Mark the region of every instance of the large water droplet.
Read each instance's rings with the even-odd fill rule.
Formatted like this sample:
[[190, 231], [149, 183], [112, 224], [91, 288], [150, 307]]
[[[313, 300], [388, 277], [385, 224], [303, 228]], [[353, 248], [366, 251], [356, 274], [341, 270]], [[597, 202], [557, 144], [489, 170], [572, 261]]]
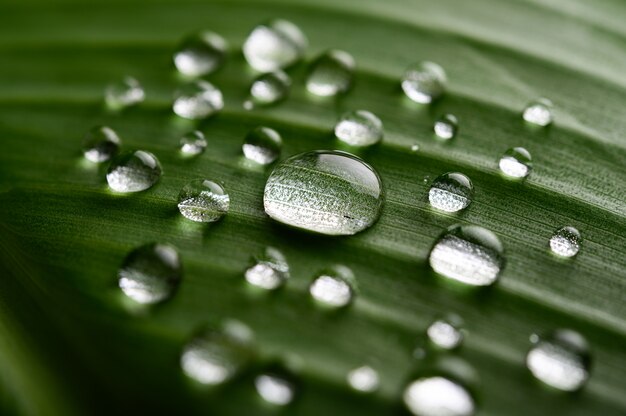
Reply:
[[118, 272], [119, 286], [125, 295], [139, 303], [146, 304], [151, 304], [163, 301], [171, 297], [179, 284], [182, 277], [182, 268], [178, 253], [171, 245], [153, 243], [141, 246], [133, 251], [127, 256]]
[[553, 105], [549, 99], [545, 98], [541, 98], [532, 102], [527, 105], [523, 112], [523, 119], [528, 122], [540, 126], [546, 126], [553, 121], [552, 111]]
[[433, 182], [429, 191], [429, 201], [432, 207], [447, 212], [456, 212], [466, 208], [471, 202], [473, 194], [473, 186], [471, 180], [465, 175], [461, 173], [451, 172], [439, 176]]
[[257, 127], [249, 132], [246, 136], [242, 148], [244, 155], [247, 159], [263, 165], [269, 164], [275, 161], [280, 155], [282, 144], [282, 140], [278, 132], [270, 128], [264, 127]]
[[275, 71], [259, 75], [253, 82], [250, 88], [250, 99], [244, 102], [244, 108], [249, 110], [255, 105], [269, 105], [274, 104], [286, 98], [289, 93], [291, 85], [291, 79], [286, 73], [280, 70]]
[[207, 145], [206, 139], [204, 135], [201, 131], [192, 131], [182, 136], [180, 140], [180, 149], [182, 153], [188, 156], [193, 156], [203, 153]]
[[342, 141], [352, 146], [370, 146], [377, 143], [382, 139], [383, 133], [383, 126], [381, 120], [376, 116], [370, 112], [363, 110], [346, 112], [335, 126], [335, 136]]
[[259, 25], [250, 33], [243, 46], [243, 53], [250, 66], [261, 72], [267, 72], [286, 67], [296, 62], [302, 57], [307, 46], [307, 39], [298, 27], [292, 23], [288, 21], [280, 19], [275, 19], [263, 24]]
[[535, 377], [548, 385], [563, 391], [575, 391], [582, 387], [589, 378], [591, 359], [587, 343], [583, 336], [573, 330], [560, 329], [544, 337], [535, 337], [534, 344], [528, 353], [526, 359], [526, 364], [528, 368]]
[[437, 64], [430, 62], [422, 62], [411, 66], [406, 71], [402, 79], [401, 85], [406, 95], [412, 100], [418, 103], [424, 104], [428, 104], [442, 95], [445, 89], [446, 79], [446, 74], [442, 67]]
[[362, 366], [350, 371], [347, 376], [348, 384], [355, 390], [366, 393], [372, 392], [378, 389], [380, 382], [378, 372], [370, 366]]
[[499, 164], [500, 170], [506, 175], [513, 178], [524, 178], [530, 173], [532, 166], [531, 155], [527, 150], [521, 147], [516, 147], [507, 150], [500, 159]]
[[347, 305], [352, 301], [354, 294], [353, 281], [354, 283], [354, 277], [350, 269], [343, 266], [337, 266], [321, 271], [314, 279], [309, 289], [310, 293], [315, 300], [327, 306], [335, 308], [343, 307]]
[[153, 186], [159, 179], [162, 172], [160, 164], [157, 158], [151, 153], [140, 150], [129, 152], [122, 154], [114, 158], [110, 165], [106, 176], [109, 187], [114, 191], [126, 193], [143, 191]]
[[351, 86], [355, 63], [353, 58], [349, 53], [339, 50], [331, 50], [324, 53], [312, 63], [309, 72], [306, 83], [306, 87], [308, 91], [319, 96], [332, 96], [346, 92]]
[[122, 80], [111, 84], [105, 89], [105, 101], [108, 107], [114, 110], [118, 110], [135, 105], [143, 101], [145, 97], [145, 93], [141, 85], [135, 78], [130, 77], [126, 77]]
[[175, 66], [180, 73], [186, 76], [195, 77], [206, 75], [215, 71], [221, 66], [225, 59], [227, 50], [227, 43], [221, 36], [213, 32], [208, 31], [205, 31], [186, 37], [182, 42], [179, 48], [175, 53], [173, 58]]
[[403, 399], [406, 406], [415, 416], [469, 416], [475, 414], [475, 404], [471, 395], [464, 387], [457, 383], [441, 376], [419, 378], [408, 385], [403, 394]]
[[276, 374], [267, 373], [257, 376], [255, 380], [255, 386], [258, 393], [266, 402], [280, 406], [284, 406], [288, 404], [293, 400], [295, 393], [295, 387], [293, 383], [287, 379]]
[[178, 116], [189, 119], [198, 119], [205, 118], [222, 110], [224, 105], [223, 96], [220, 90], [210, 83], [206, 81], [195, 81], [182, 87], [176, 94], [173, 106], [173, 110]]
[[354, 234], [371, 226], [379, 217], [384, 198], [382, 184], [380, 178], [374, 169], [355, 156], [344, 152], [334, 151], [314, 151], [297, 155], [288, 159], [277, 166], [267, 180], [264, 192], [264, 207], [267, 214], [277, 221], [299, 228], [330, 235], [347, 235]]
[[191, 182], [183, 187], [179, 195], [178, 202], [178, 208], [181, 214], [188, 219], [198, 222], [214, 222], [220, 219], [228, 212], [230, 204], [229, 196], [224, 190], [222, 186], [212, 181], [199, 179]]
[[552, 252], [557, 255], [563, 257], [573, 257], [579, 252], [582, 239], [580, 232], [575, 228], [570, 226], [566, 226], [556, 230], [550, 239], [550, 247]]
[[463, 341], [464, 335], [460, 328], [460, 319], [455, 316], [454, 316], [443, 319], [437, 319], [427, 328], [427, 334], [430, 341], [435, 345], [440, 348], [448, 350], [454, 349], [460, 346]]
[[283, 285], [289, 277], [289, 266], [283, 254], [275, 248], [267, 247], [263, 254], [254, 258], [254, 265], [247, 269], [245, 273], [245, 278], [248, 283], [257, 287], [268, 290], [273, 290]]
[[83, 153], [85, 158], [92, 162], [97, 163], [107, 161], [118, 153], [121, 141], [116, 132], [112, 129], [106, 126], [96, 126], [89, 130], [85, 135], [83, 141]]
[[484, 286], [493, 284], [497, 279], [504, 265], [503, 248], [497, 236], [490, 231], [478, 226], [466, 226], [456, 225], [449, 228], [437, 241], [430, 252], [429, 259], [430, 265], [435, 272], [444, 277], [474, 286]]
[[437, 137], [444, 140], [448, 140], [456, 137], [458, 130], [458, 120], [454, 115], [450, 114], [443, 114], [435, 123], [433, 128], [435, 133]]

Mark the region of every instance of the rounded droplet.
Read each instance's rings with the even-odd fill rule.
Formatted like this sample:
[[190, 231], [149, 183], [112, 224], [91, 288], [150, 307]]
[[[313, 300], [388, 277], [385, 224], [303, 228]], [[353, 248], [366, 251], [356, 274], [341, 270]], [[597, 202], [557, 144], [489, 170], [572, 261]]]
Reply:
[[255, 380], [255, 385], [258, 395], [268, 403], [279, 406], [285, 406], [292, 402], [295, 394], [295, 387], [293, 383], [287, 379], [276, 374], [267, 373], [257, 376]]
[[108, 169], [106, 177], [109, 186], [113, 191], [126, 193], [143, 191], [153, 186], [160, 178], [162, 171], [159, 161], [153, 154], [146, 151], [138, 150], [119, 155], [113, 159]]
[[119, 150], [121, 142], [120, 138], [114, 130], [106, 126], [96, 126], [89, 130], [85, 135], [83, 141], [83, 153], [85, 158], [92, 162], [97, 163], [107, 161], [117, 154]]
[[523, 119], [528, 122], [540, 126], [546, 126], [553, 121], [553, 117], [552, 113], [553, 105], [549, 99], [545, 98], [541, 98], [532, 102], [527, 105], [523, 112]]
[[430, 62], [422, 62], [411, 66], [406, 71], [402, 79], [401, 86], [405, 93], [412, 101], [423, 104], [428, 104], [442, 95], [445, 89], [446, 79], [446, 74], [442, 67], [437, 64]]
[[556, 230], [550, 239], [550, 247], [552, 252], [557, 255], [563, 257], [573, 257], [579, 252], [582, 239], [580, 232], [575, 228], [570, 226], [566, 226]]
[[454, 172], [450, 172], [439, 176], [433, 182], [429, 191], [429, 201], [431, 206], [439, 210], [447, 212], [456, 212], [465, 209], [471, 202], [473, 194], [473, 186], [471, 181], [465, 174]]
[[429, 255], [429, 263], [432, 269], [441, 276], [474, 286], [486, 286], [495, 283], [504, 265], [503, 247], [496, 235], [484, 228], [477, 226], [466, 226], [456, 225], [449, 228], [436, 242]]
[[108, 107], [114, 110], [118, 110], [135, 105], [143, 101], [145, 97], [145, 93], [144, 90], [140, 84], [135, 78], [130, 77], [126, 77], [122, 80], [111, 84], [105, 89], [105, 101]]
[[366, 393], [369, 393], [377, 390], [380, 383], [378, 372], [370, 366], [362, 366], [350, 371], [347, 376], [348, 384], [355, 390]]
[[276, 221], [306, 230], [329, 235], [351, 235], [370, 227], [379, 217], [384, 200], [382, 183], [376, 171], [360, 159], [348, 153], [337, 151], [313, 151], [291, 157], [277, 166], [267, 180], [264, 192], [264, 207], [267, 214]]
[[180, 140], [180, 150], [184, 155], [191, 156], [195, 156], [203, 153], [207, 146], [207, 142], [204, 134], [200, 131], [192, 131], [182, 136]]
[[282, 140], [278, 132], [270, 128], [264, 127], [257, 127], [249, 132], [246, 136], [242, 148], [244, 155], [247, 159], [262, 165], [266, 165], [272, 163], [280, 156], [282, 145]]
[[126, 296], [141, 304], [154, 304], [165, 300], [171, 297], [180, 283], [182, 276], [182, 268], [179, 256], [174, 247], [164, 244], [151, 243], [140, 247], [134, 250], [127, 256], [118, 272], [118, 285]]
[[248, 283], [257, 287], [268, 290], [273, 290], [278, 288], [284, 284], [289, 277], [289, 266], [283, 254], [278, 250], [271, 247], [267, 247], [263, 254], [254, 258], [254, 265], [247, 269], [245, 273], [245, 278]]
[[223, 63], [225, 59], [227, 51], [227, 44], [223, 37], [213, 32], [208, 31], [204, 31], [199, 33], [189, 36], [183, 40], [179, 48], [175, 53], [173, 58], [175, 66], [180, 73], [186, 76], [195, 77], [206, 75], [216, 71]]
[[254, 28], [247, 38], [243, 46], [243, 53], [247, 61], [251, 67], [261, 72], [268, 72], [287, 67], [300, 59], [303, 55], [307, 46], [307, 39], [298, 27], [292, 23], [288, 21], [280, 19], [275, 19], [263, 24], [261, 24]]
[[340, 140], [352, 146], [356, 146], [361, 147], [366, 146], [370, 146], [379, 142], [383, 136], [383, 126], [381, 120], [376, 116], [370, 112], [363, 110], [346, 112], [335, 126], [335, 136]]
[[504, 153], [499, 162], [499, 168], [505, 175], [514, 178], [525, 178], [530, 173], [532, 166], [531, 155], [527, 150], [521, 147], [509, 148], [505, 153]]
[[353, 285], [354, 277], [352, 273], [348, 268], [341, 266], [337, 266], [321, 271], [314, 279], [309, 289], [311, 296], [317, 301], [328, 307], [337, 308], [343, 307], [347, 305], [352, 301], [354, 294], [354, 290]]
[[544, 337], [537, 337], [526, 358], [526, 364], [528, 368], [535, 377], [544, 383], [557, 389], [565, 391], [574, 391], [580, 389], [588, 380], [590, 373], [591, 358], [587, 342], [582, 335], [572, 330], [560, 329]]
[[319, 96], [333, 96], [344, 93], [350, 88], [352, 81], [355, 64], [354, 59], [349, 53], [339, 50], [331, 50], [324, 53], [311, 64], [306, 82], [306, 87], [309, 92]]
[[458, 120], [454, 115], [450, 114], [443, 114], [435, 123], [433, 127], [435, 133], [438, 138], [445, 140], [449, 140], [457, 136], [458, 128]]
[[427, 332], [428, 337], [431, 342], [438, 347], [447, 350], [451, 350], [460, 346], [463, 341], [464, 337], [460, 327], [460, 319], [453, 317], [454, 318], [438, 319], [436, 320], [428, 327]]
[[229, 196], [225, 191], [222, 186], [212, 181], [199, 179], [191, 182], [184, 186], [179, 194], [178, 203], [178, 208], [181, 214], [186, 218], [196, 222], [214, 222], [219, 220], [228, 212], [230, 204]]
[[475, 404], [473, 399], [469, 392], [461, 385], [444, 377], [438, 376], [419, 378], [408, 385], [403, 394], [403, 399], [406, 406], [411, 413], [417, 416], [469, 416], [475, 414]]
[[286, 98], [289, 93], [292, 81], [289, 76], [284, 72], [280, 70], [278, 70], [268, 73], [262, 74], [254, 80], [250, 88], [250, 99], [244, 102], [244, 108], [250, 109], [256, 105], [261, 105], [261, 106], [274, 104]]
[[182, 87], [176, 94], [173, 106], [173, 110], [178, 116], [189, 119], [201, 119], [212, 115], [222, 110], [224, 105], [223, 96], [220, 90], [210, 83], [205, 81], [196, 81]]

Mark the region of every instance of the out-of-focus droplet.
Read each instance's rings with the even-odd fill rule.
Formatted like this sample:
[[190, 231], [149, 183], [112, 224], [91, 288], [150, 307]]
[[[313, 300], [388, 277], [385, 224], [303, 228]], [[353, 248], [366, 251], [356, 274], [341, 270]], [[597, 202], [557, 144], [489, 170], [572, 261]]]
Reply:
[[191, 35], [184, 39], [173, 57], [175, 66], [180, 73], [186, 76], [193, 77], [197, 77], [209, 74], [217, 70], [223, 63], [225, 59], [227, 51], [227, 44], [223, 37], [211, 31], [202, 31], [202, 32]]
[[273, 129], [261, 126], [252, 130], [246, 135], [242, 149], [245, 157], [249, 160], [262, 165], [268, 165], [275, 161], [280, 155], [282, 147], [282, 140], [279, 133]]
[[461, 385], [449, 379], [439, 376], [420, 378], [412, 382], [406, 387], [403, 397], [405, 405], [411, 413], [417, 416], [472, 416], [475, 412], [475, 403], [469, 392]]
[[83, 153], [85, 158], [94, 163], [98, 163], [110, 160], [114, 156], [118, 153], [120, 147], [121, 141], [119, 137], [115, 131], [109, 127], [105, 126], [96, 126], [89, 130], [85, 135], [83, 139]]
[[183, 154], [189, 156], [195, 156], [203, 153], [207, 145], [206, 139], [204, 135], [201, 131], [192, 131], [182, 136], [180, 140], [180, 149]]
[[336, 137], [340, 140], [350, 145], [359, 147], [370, 146], [379, 142], [383, 136], [383, 126], [381, 120], [372, 113], [364, 110], [357, 110], [348, 112], [344, 114], [336, 125], [334, 131]]
[[250, 88], [250, 99], [244, 102], [244, 108], [249, 110], [256, 106], [262, 106], [271, 105], [283, 100], [288, 96], [292, 83], [290, 78], [284, 71], [277, 70], [272, 72], [261, 74], [254, 80]]
[[285, 406], [292, 402], [295, 394], [295, 386], [290, 380], [276, 374], [266, 373], [256, 377], [255, 382], [255, 386], [259, 396], [269, 403], [278, 406]]
[[283, 254], [278, 250], [271, 247], [267, 247], [263, 254], [254, 258], [254, 264], [245, 271], [245, 278], [248, 283], [254, 286], [267, 290], [273, 290], [278, 288], [284, 284], [289, 277], [289, 266]]
[[546, 126], [553, 122], [553, 117], [552, 113], [553, 105], [549, 99], [545, 98], [541, 98], [532, 102], [527, 105], [523, 112], [523, 119], [528, 122], [540, 126]]
[[113, 110], [118, 110], [135, 105], [143, 101], [145, 97], [145, 93], [140, 83], [134, 77], [126, 77], [122, 80], [111, 84], [105, 89], [105, 101], [107, 106]]
[[438, 138], [445, 140], [449, 140], [457, 136], [458, 128], [458, 120], [454, 115], [450, 114], [444, 114], [436, 121], [433, 127], [435, 133]]
[[401, 86], [407, 96], [413, 101], [423, 104], [429, 104], [444, 93], [446, 81], [446, 74], [442, 67], [437, 64], [430, 62], [423, 62], [410, 66], [406, 71], [402, 79]]
[[173, 110], [178, 116], [189, 119], [200, 119], [208, 117], [222, 110], [224, 105], [223, 96], [220, 90], [210, 83], [206, 81], [196, 81], [183, 86], [177, 91], [173, 105]]
[[281, 19], [273, 19], [266, 23], [256, 26], [248, 36], [243, 46], [243, 53], [247, 61], [252, 68], [261, 72], [268, 72], [287, 67], [301, 59], [307, 47], [308, 42], [301, 30], [294, 24], [288, 21]]
[[333, 96], [344, 93], [350, 88], [352, 81], [355, 65], [353, 57], [348, 53], [340, 50], [331, 50], [324, 53], [315, 60], [311, 65], [306, 83], [306, 87], [309, 92], [319, 96]]
[[320, 271], [313, 281], [309, 289], [311, 296], [317, 301], [327, 306], [334, 308], [338, 308], [346, 306], [353, 300], [354, 294], [353, 281], [354, 283], [354, 277], [350, 269], [343, 266], [336, 266]]
[[348, 383], [353, 389], [361, 392], [368, 393], [375, 391], [378, 389], [380, 383], [378, 371], [369, 366], [361, 366], [350, 371], [347, 376]]
[[464, 337], [463, 333], [460, 327], [460, 318], [456, 316], [452, 316], [436, 320], [428, 327], [427, 332], [428, 337], [431, 342], [438, 347], [447, 350], [451, 350], [460, 346], [463, 341]]

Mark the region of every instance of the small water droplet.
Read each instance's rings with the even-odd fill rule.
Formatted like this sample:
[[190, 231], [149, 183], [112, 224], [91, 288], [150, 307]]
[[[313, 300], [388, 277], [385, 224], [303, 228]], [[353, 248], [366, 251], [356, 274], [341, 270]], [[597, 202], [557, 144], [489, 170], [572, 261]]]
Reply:
[[183, 87], [177, 91], [173, 105], [173, 110], [178, 116], [189, 119], [202, 119], [214, 114], [222, 110], [224, 105], [223, 96], [220, 90], [210, 83], [206, 81], [196, 81], [183, 86]]
[[553, 117], [552, 113], [553, 105], [549, 99], [545, 98], [541, 98], [528, 104], [524, 110], [523, 115], [523, 119], [528, 122], [540, 126], [546, 126], [553, 122]]
[[457, 317], [453, 317], [449, 318], [436, 320], [428, 327], [427, 332], [428, 338], [432, 343], [440, 348], [448, 350], [454, 349], [460, 346], [463, 341], [464, 337], [463, 333], [460, 328], [460, 319]]
[[403, 395], [403, 399], [406, 406], [411, 413], [417, 416], [469, 416], [475, 414], [475, 404], [473, 399], [469, 392], [461, 385], [449, 379], [439, 376], [420, 378], [410, 383], [405, 390]]
[[244, 155], [247, 159], [262, 165], [272, 164], [280, 155], [282, 146], [282, 140], [278, 132], [270, 128], [264, 127], [257, 127], [249, 132], [246, 136], [242, 148]]
[[383, 136], [383, 126], [381, 120], [376, 116], [370, 112], [363, 110], [346, 112], [335, 126], [335, 136], [340, 140], [352, 146], [370, 146], [379, 142]]
[[143, 101], [145, 97], [145, 93], [144, 90], [140, 84], [135, 78], [130, 77], [126, 77], [122, 80], [111, 84], [105, 89], [105, 101], [108, 107], [114, 110], [118, 110], [135, 105]]
[[126, 193], [143, 191], [153, 186], [160, 178], [162, 171], [159, 161], [153, 154], [142, 150], [138, 150], [125, 153], [118, 156], [113, 159], [108, 169], [106, 177], [109, 186], [113, 191]]
[[141, 304], [152, 304], [163, 301], [171, 297], [178, 286], [182, 277], [182, 268], [178, 253], [173, 247], [165, 244], [152, 243], [141, 246], [129, 253], [118, 272], [118, 285], [126, 296]]
[[449, 228], [437, 241], [430, 252], [429, 259], [430, 265], [435, 272], [444, 277], [474, 286], [484, 286], [494, 284], [504, 266], [503, 248], [497, 236], [490, 231], [478, 226], [466, 226], [456, 225]]
[[550, 239], [550, 247], [552, 252], [557, 255], [563, 257], [573, 257], [579, 252], [582, 239], [580, 232], [575, 228], [570, 226], [566, 226], [556, 230]]
[[532, 166], [531, 155], [527, 150], [521, 147], [509, 148], [505, 153], [504, 153], [499, 162], [499, 169], [506, 175], [513, 178], [525, 178], [530, 173]]
[[225, 59], [227, 51], [227, 44], [223, 37], [213, 32], [207, 31], [202, 32], [188, 36], [182, 42], [179, 48], [175, 53], [173, 58], [175, 66], [180, 73], [186, 76], [195, 77], [206, 75], [216, 71], [223, 63]]
[[229, 196], [224, 190], [222, 186], [212, 181], [199, 179], [191, 182], [184, 186], [179, 194], [178, 203], [178, 208], [180, 212], [185, 218], [198, 222], [214, 222], [219, 220], [228, 212], [230, 204], [230, 200]]
[[458, 120], [454, 115], [450, 114], [444, 114], [436, 121], [433, 128], [435, 133], [437, 137], [444, 140], [448, 140], [456, 137], [458, 130]]
[[432, 207], [447, 212], [456, 212], [465, 209], [471, 203], [473, 194], [473, 186], [471, 181], [465, 174], [454, 172], [450, 172], [441, 175], [434, 180], [429, 191], [429, 201]]
[[381, 180], [375, 170], [360, 159], [348, 153], [337, 151], [314, 151], [293, 156], [277, 166], [267, 180], [264, 192], [264, 207], [267, 214], [275, 220], [298, 228], [329, 235], [351, 235], [370, 227], [379, 217], [384, 198]]
[[350, 88], [352, 81], [355, 64], [353, 57], [349, 53], [339, 50], [331, 50], [324, 53], [315, 60], [311, 65], [306, 83], [306, 87], [309, 92], [319, 96], [332, 96], [344, 93]]
[[96, 126], [89, 130], [85, 135], [83, 141], [83, 153], [85, 158], [92, 162], [97, 163], [107, 161], [117, 154], [120, 148], [121, 140], [115, 131], [109, 127], [105, 126]]
[[337, 266], [321, 271], [314, 279], [309, 289], [310, 293], [315, 300], [329, 307], [338, 308], [346, 306], [352, 301], [354, 294], [353, 283], [354, 277], [350, 269], [342, 266]]
[[418, 152], [420, 148], [419, 144], [416, 143], [410, 146], [412, 147], [410, 148], [412, 152]]
[[207, 145], [206, 139], [204, 135], [201, 131], [192, 131], [182, 136], [180, 140], [180, 149], [182, 153], [188, 156], [194, 156], [203, 153]]
[[255, 386], [259, 395], [268, 403], [280, 406], [285, 406], [292, 402], [295, 394], [295, 387], [293, 383], [285, 378], [276, 374], [267, 373], [257, 376], [255, 380]]
[[261, 105], [261, 106], [274, 104], [285, 99], [289, 93], [292, 81], [289, 76], [284, 72], [280, 70], [278, 70], [271, 72], [262, 74], [254, 80], [250, 88], [250, 99], [244, 102], [244, 108], [250, 110], [256, 105]]
[[254, 286], [269, 290], [277, 289], [285, 283], [289, 277], [289, 266], [283, 254], [278, 250], [271, 247], [267, 247], [263, 254], [254, 258], [254, 265], [247, 269], [245, 273], [245, 278], [248, 283]]
[[406, 95], [413, 101], [423, 104], [428, 104], [442, 95], [445, 89], [446, 79], [446, 74], [442, 67], [432, 62], [422, 62], [411, 66], [406, 71], [402, 79], [401, 85]]
[[378, 389], [380, 382], [378, 372], [370, 366], [362, 366], [352, 370], [348, 373], [347, 378], [349, 385], [355, 390], [367, 393], [372, 392]]
[[254, 28], [247, 38], [243, 46], [243, 53], [247, 61], [251, 67], [261, 72], [268, 72], [289, 66], [299, 60], [303, 55], [307, 46], [307, 39], [298, 27], [292, 23], [288, 21], [280, 19], [274, 19], [264, 24], [260, 24]]
[[548, 385], [563, 391], [574, 391], [580, 389], [589, 379], [591, 359], [587, 343], [583, 336], [573, 330], [559, 329], [546, 336], [537, 338], [527, 355], [526, 360], [527, 367], [536, 378]]

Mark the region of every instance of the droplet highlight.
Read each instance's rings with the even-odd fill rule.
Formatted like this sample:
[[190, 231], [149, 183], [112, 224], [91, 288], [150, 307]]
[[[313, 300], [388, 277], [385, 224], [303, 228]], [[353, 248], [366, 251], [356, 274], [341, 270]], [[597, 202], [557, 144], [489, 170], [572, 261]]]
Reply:
[[454, 115], [450, 114], [443, 114], [434, 124], [433, 129], [437, 137], [443, 140], [448, 140], [452, 139], [457, 136], [458, 128], [458, 120]]
[[371, 112], [362, 110], [348, 112], [344, 114], [336, 125], [334, 131], [337, 138], [347, 144], [353, 146], [362, 147], [374, 145], [382, 139], [383, 135], [383, 126], [381, 120]]
[[351, 85], [355, 66], [354, 58], [349, 53], [339, 50], [331, 50], [324, 53], [320, 56], [311, 64], [306, 82], [306, 89], [313, 94], [324, 97], [333, 96], [347, 92]]
[[552, 123], [553, 119], [553, 104], [549, 99], [545, 98], [541, 98], [532, 102], [527, 105], [523, 112], [523, 119], [528, 122], [535, 125], [543, 127], [548, 125]]
[[380, 384], [379, 374], [376, 370], [369, 366], [362, 366], [352, 370], [348, 373], [347, 378], [348, 383], [354, 390], [365, 393], [370, 393], [376, 391]]
[[191, 182], [184, 186], [179, 194], [178, 203], [178, 209], [183, 216], [188, 219], [197, 222], [214, 222], [219, 220], [229, 211], [230, 199], [222, 186], [212, 181], [199, 179]]
[[271, 247], [267, 247], [263, 254], [254, 258], [254, 264], [245, 271], [245, 280], [250, 284], [256, 287], [267, 290], [274, 290], [282, 286], [290, 276], [289, 270], [289, 266], [285, 257], [280, 251]]
[[262, 165], [267, 165], [277, 160], [280, 155], [282, 147], [282, 140], [280, 134], [276, 131], [270, 128], [264, 127], [257, 127], [249, 132], [246, 136], [242, 148], [244, 156], [249, 160]]
[[431, 62], [422, 62], [413, 65], [406, 70], [402, 79], [401, 84], [403, 90], [407, 96], [413, 101], [422, 104], [429, 104], [444, 93], [446, 82], [446, 74], [442, 67], [435, 63]]
[[339, 308], [347, 306], [352, 300], [354, 295], [354, 289], [353, 287], [354, 277], [352, 273], [348, 268], [341, 266], [336, 266], [320, 272], [313, 281], [309, 289], [311, 296], [317, 301], [326, 306], [333, 308]]
[[184, 86], [176, 92], [173, 107], [174, 113], [181, 117], [189, 119], [200, 119], [208, 117], [222, 110], [224, 105], [222, 92], [212, 84], [206, 81], [195, 81]]
[[203, 153], [207, 146], [207, 142], [204, 134], [200, 131], [192, 131], [182, 136], [180, 140], [180, 150], [184, 155], [189, 156], [195, 156]]
[[256, 106], [265, 106], [274, 104], [283, 100], [288, 96], [292, 82], [290, 77], [284, 72], [280, 70], [277, 70], [272, 72], [261, 74], [254, 80], [250, 88], [250, 99], [244, 102], [244, 108], [249, 110]]
[[299, 28], [294, 24], [288, 21], [281, 19], [274, 19], [266, 23], [261, 24], [254, 28], [247, 38], [243, 46], [243, 54], [249, 65], [256, 70], [262, 72], [269, 72], [289, 66], [302, 58], [308, 43], [307, 39]]
[[457, 212], [466, 208], [471, 203], [474, 190], [471, 180], [464, 174], [456, 172], [448, 172], [436, 178], [433, 182], [429, 191], [429, 201], [431, 206], [439, 210], [447, 212]]
[[145, 98], [145, 92], [139, 81], [132, 77], [126, 77], [122, 80], [111, 84], [105, 89], [105, 101], [108, 107], [113, 110], [119, 110], [141, 103]]
[[257, 392], [262, 399], [271, 404], [279, 406], [285, 406], [292, 402], [295, 394], [295, 387], [293, 383], [284, 377], [274, 374], [267, 373], [257, 376], [255, 380], [255, 385]]
[[530, 153], [525, 149], [521, 147], [516, 147], [507, 150], [502, 156], [499, 161], [499, 167], [502, 173], [511, 178], [519, 179], [527, 177], [532, 169], [532, 161]]
[[207, 31], [202, 32], [191, 35], [184, 39], [173, 57], [174, 63], [178, 71], [182, 74], [189, 77], [197, 77], [207, 75], [214, 72], [222, 65], [225, 60], [227, 51], [227, 44], [223, 37], [213, 32]]
[[573, 257], [577, 255], [580, 249], [582, 240], [581, 233], [575, 228], [570, 226], [566, 226], [560, 228], [554, 232], [549, 241], [550, 248], [553, 253], [561, 257]]
[[119, 155], [113, 159], [108, 169], [106, 177], [109, 187], [114, 191], [124, 193], [139, 192], [150, 188], [158, 181], [162, 173], [162, 169], [158, 160], [152, 153], [146, 151], [138, 150]]
[[83, 139], [83, 154], [86, 159], [92, 162], [97, 163], [108, 161], [119, 152], [121, 141], [119, 137], [115, 131], [109, 127], [105, 126], [96, 126], [89, 130], [85, 135]]
[[439, 376], [419, 378], [408, 385], [403, 394], [403, 399], [406, 406], [411, 413], [417, 416], [472, 416], [475, 412], [475, 403], [469, 392], [461, 385], [444, 377]]

